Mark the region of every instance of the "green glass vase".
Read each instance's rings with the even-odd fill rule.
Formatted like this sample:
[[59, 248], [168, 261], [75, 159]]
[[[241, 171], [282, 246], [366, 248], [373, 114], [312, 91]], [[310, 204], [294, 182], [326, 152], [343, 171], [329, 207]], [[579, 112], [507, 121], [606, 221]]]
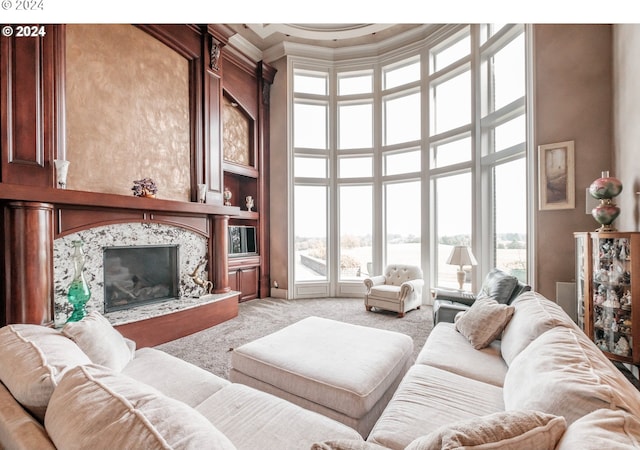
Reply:
[[91, 294], [89, 286], [84, 276], [85, 255], [83, 249], [83, 242], [75, 239], [72, 243], [74, 248], [72, 256], [72, 260], [74, 269], [74, 277], [68, 289], [67, 297], [69, 302], [73, 307], [73, 312], [66, 322], [73, 322], [81, 320], [86, 314], [86, 304], [90, 298]]

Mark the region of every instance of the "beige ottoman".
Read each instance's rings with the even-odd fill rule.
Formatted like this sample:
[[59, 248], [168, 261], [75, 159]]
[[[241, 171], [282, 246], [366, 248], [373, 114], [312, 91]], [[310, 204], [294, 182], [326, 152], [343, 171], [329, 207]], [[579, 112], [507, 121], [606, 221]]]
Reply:
[[400, 333], [355, 325], [317, 317], [309, 317], [278, 331], [235, 349], [231, 355], [230, 380], [248, 385], [339, 421], [355, 429], [365, 438], [390, 400], [404, 374], [413, 363], [413, 340], [408, 336]]

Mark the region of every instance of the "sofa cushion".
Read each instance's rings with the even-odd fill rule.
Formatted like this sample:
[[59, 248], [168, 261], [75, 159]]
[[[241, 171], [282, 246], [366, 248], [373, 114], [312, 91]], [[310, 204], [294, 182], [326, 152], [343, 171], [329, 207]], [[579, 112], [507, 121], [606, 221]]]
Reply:
[[72, 341], [56, 330], [44, 326], [25, 324], [6, 325], [0, 329], [0, 379], [17, 401], [37, 418], [43, 420], [48, 403], [54, 389], [66, 371], [76, 366], [91, 363], [89, 357]]
[[565, 418], [535, 411], [511, 411], [497, 413], [457, 422], [443, 426], [427, 435], [414, 440], [405, 450], [451, 450], [460, 448], [482, 450], [494, 449], [507, 450], [538, 449], [554, 449], [558, 441], [566, 429], [566, 423]]
[[455, 327], [462, 335], [466, 337], [475, 349], [482, 349], [486, 347], [500, 335], [512, 316], [515, 308], [512, 306], [499, 303], [495, 300], [487, 298], [478, 300], [455, 322]]
[[505, 328], [502, 335], [501, 351], [505, 362], [509, 365], [518, 354], [535, 339], [546, 331], [557, 326], [563, 326], [574, 327], [573, 322], [560, 306], [536, 292], [524, 292], [511, 304], [515, 309], [511, 319]]
[[640, 448], [640, 418], [622, 410], [599, 409], [575, 421], [567, 430], [559, 442], [555, 450], [573, 450], [578, 448], [582, 450], [600, 450], [605, 449], [628, 450]]
[[500, 341], [494, 341], [488, 346], [480, 350], [474, 349], [463, 335], [456, 331], [453, 323], [441, 322], [433, 328], [416, 359], [416, 363], [429, 365], [473, 379], [501, 387], [508, 368], [501, 356], [500, 349]]
[[240, 384], [230, 384], [217, 392], [195, 408], [221, 431], [240, 449], [283, 450], [293, 450], [308, 449], [315, 443], [330, 439], [342, 439], [362, 441], [362, 437], [353, 429], [326, 417], [274, 396]]
[[200, 449], [204, 448], [235, 449], [232, 443], [203, 416], [183, 403], [165, 396], [158, 391], [125, 375], [98, 365], [78, 366], [68, 371], [52, 395], [45, 419], [45, 428], [57, 448], [74, 449], [104, 448], [107, 442], [109, 448], [180, 449]]
[[123, 369], [122, 373], [153, 387], [169, 397], [179, 400], [190, 406], [194, 407], [222, 388], [230, 384], [230, 382], [202, 368], [154, 348], [145, 347], [135, 351], [135, 358]]
[[502, 388], [429, 366], [417, 364], [410, 369], [403, 379], [394, 396], [368, 436], [367, 441], [395, 449], [403, 449], [415, 439], [437, 429], [441, 426], [460, 420], [469, 419], [504, 410]]
[[518, 284], [518, 279], [498, 269], [492, 269], [487, 275], [484, 280], [480, 291], [477, 296], [477, 299], [492, 298], [499, 303], [505, 304], [509, 302], [514, 290]]
[[388, 285], [377, 285], [372, 287], [370, 291], [370, 295], [374, 295], [374, 296], [386, 299], [393, 300], [397, 300], [399, 297], [401, 289], [400, 286], [392, 285]]
[[93, 311], [77, 322], [69, 322], [62, 328], [62, 333], [74, 341], [89, 357], [93, 363], [101, 365], [120, 372], [133, 358], [135, 347], [132, 349], [128, 344], [124, 337], [112, 326], [110, 322], [97, 311]]
[[620, 408], [636, 412], [640, 404], [640, 394], [622, 374], [616, 369], [581, 331], [566, 327], [557, 327], [548, 331], [535, 340], [513, 360], [505, 378], [504, 389], [505, 410], [534, 409], [551, 414], [564, 416], [569, 425], [584, 415], [601, 408]]

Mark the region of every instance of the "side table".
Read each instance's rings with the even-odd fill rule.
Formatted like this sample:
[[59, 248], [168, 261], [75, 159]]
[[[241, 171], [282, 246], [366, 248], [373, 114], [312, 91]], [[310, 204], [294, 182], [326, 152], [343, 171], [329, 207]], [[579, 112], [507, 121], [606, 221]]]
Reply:
[[434, 325], [440, 322], [448, 322], [453, 323], [455, 317], [459, 312], [468, 310], [475, 300], [477, 295], [469, 291], [462, 291], [457, 289], [439, 288], [432, 289], [433, 301], [433, 319]]

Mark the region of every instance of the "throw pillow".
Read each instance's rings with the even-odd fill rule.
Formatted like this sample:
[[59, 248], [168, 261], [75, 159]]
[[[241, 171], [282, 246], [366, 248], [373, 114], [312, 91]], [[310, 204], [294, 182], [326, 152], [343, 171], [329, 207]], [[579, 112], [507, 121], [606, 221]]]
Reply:
[[[640, 419], [633, 414], [620, 409], [616, 410], [606, 408], [602, 408], [582, 417], [569, 426], [557, 445], [557, 450], [571, 450], [575, 449], [588, 450], [614, 449], [619, 450], [637, 450], [640, 446]], [[584, 437], [589, 436], [587, 441]]]
[[125, 449], [213, 449], [230, 450], [235, 448], [228, 438], [200, 413], [178, 400], [168, 397], [151, 387], [125, 375], [94, 364], [73, 368], [67, 372], [52, 395], [44, 423], [46, 431], [57, 448], [76, 449], [95, 449], [102, 448]]
[[108, 320], [99, 313], [95, 311], [85, 316], [83, 319], [77, 322], [69, 322], [62, 328], [62, 333], [74, 341], [89, 357], [93, 363], [105, 366], [114, 370], [120, 371], [133, 359], [135, 347], [132, 349], [128, 344], [124, 337], [112, 326]]
[[76, 344], [55, 329], [33, 324], [15, 324], [6, 326], [0, 329], [0, 379], [18, 402], [38, 419], [43, 420], [50, 398], [59, 381], [67, 370], [79, 365], [91, 363], [90, 359]]
[[518, 279], [498, 269], [493, 268], [486, 277], [479, 293], [477, 296], [478, 299], [491, 298], [502, 304], [507, 304], [518, 283]]
[[461, 448], [479, 450], [497, 449], [504, 450], [539, 449], [554, 449], [558, 441], [566, 430], [566, 423], [565, 418], [535, 411], [522, 411], [501, 412], [466, 420], [443, 426], [424, 436], [415, 439], [405, 450], [449, 450]]
[[478, 300], [455, 322], [455, 329], [466, 337], [475, 349], [481, 349], [486, 347], [499, 336], [513, 315], [514, 308], [513, 306], [501, 304], [494, 300], [490, 299]]
[[548, 330], [560, 326], [575, 327], [574, 323], [559, 305], [536, 292], [526, 292], [521, 295], [511, 304], [515, 307], [514, 315], [505, 329], [502, 336], [501, 353], [506, 363], [510, 365], [514, 358], [534, 340]]
[[314, 443], [311, 448], [311, 450], [390, 450], [386, 447], [384, 447], [377, 444], [363, 441], [347, 439], [338, 439], [336, 440], [332, 440]]

